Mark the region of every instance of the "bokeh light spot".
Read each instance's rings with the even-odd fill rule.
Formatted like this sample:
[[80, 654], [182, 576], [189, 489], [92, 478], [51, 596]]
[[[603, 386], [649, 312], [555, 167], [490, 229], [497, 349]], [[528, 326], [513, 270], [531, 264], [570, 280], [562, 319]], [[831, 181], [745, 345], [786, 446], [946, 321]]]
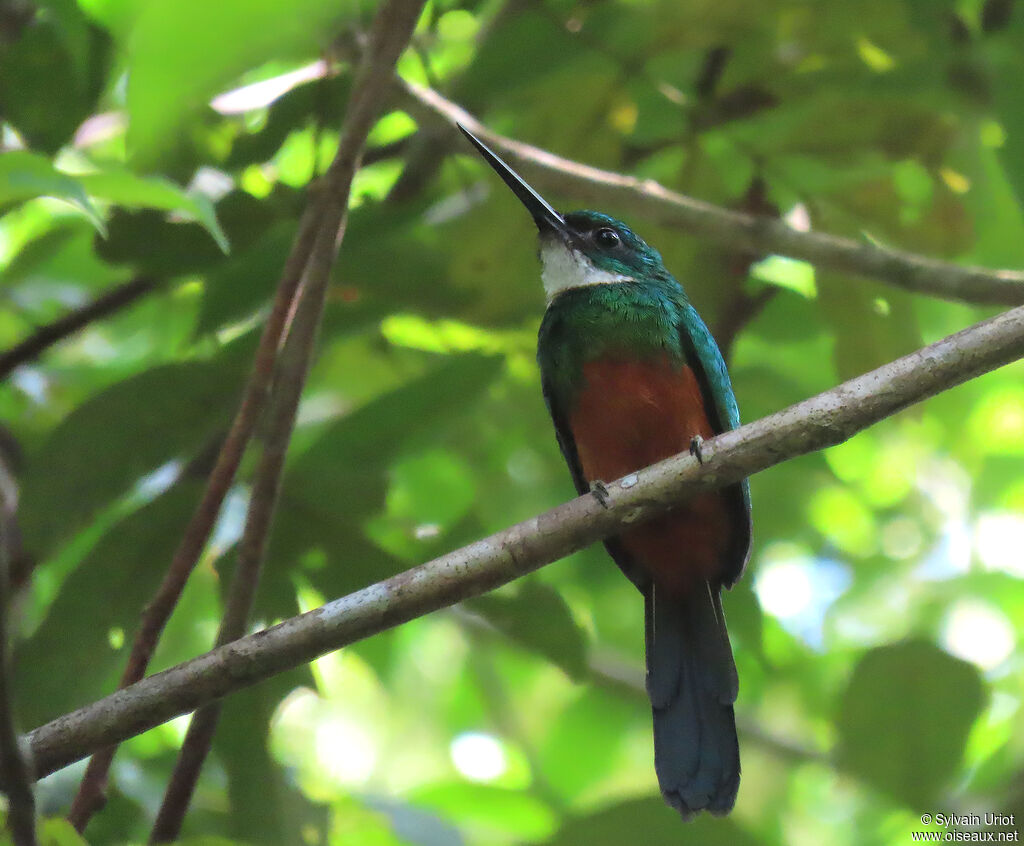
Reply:
[[1019, 578], [1024, 578], [1024, 515], [1009, 513], [989, 513], [981, 516], [976, 524], [975, 543], [978, 556], [986, 569], [1002, 571]]
[[988, 604], [973, 600], [964, 600], [955, 604], [946, 618], [942, 638], [944, 646], [949, 652], [986, 670], [996, 667], [1013, 653], [1015, 646], [1015, 637], [1012, 625], [1001, 612]]
[[799, 615], [808, 607], [812, 598], [812, 588], [809, 570], [809, 562], [792, 559], [766, 564], [757, 573], [755, 589], [762, 606], [768, 613], [782, 619], [788, 619]]
[[451, 743], [450, 752], [452, 761], [457, 770], [466, 778], [475, 781], [486, 782], [495, 780], [505, 773], [508, 765], [504, 749], [498, 739], [488, 734], [477, 732], [466, 732], [457, 736]]

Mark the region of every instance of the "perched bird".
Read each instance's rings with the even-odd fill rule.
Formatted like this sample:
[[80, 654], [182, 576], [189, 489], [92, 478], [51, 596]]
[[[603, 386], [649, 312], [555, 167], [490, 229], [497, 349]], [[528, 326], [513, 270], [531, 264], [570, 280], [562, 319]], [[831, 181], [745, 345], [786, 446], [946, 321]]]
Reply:
[[[701, 440], [739, 425], [739, 413], [726, 366], [713, 337], [658, 253], [617, 219], [591, 210], [560, 214], [478, 138], [459, 127], [530, 212], [538, 228], [546, 310], [539, 332], [538, 358], [544, 395], [562, 452], [579, 493], [606, 494], [604, 484], [688, 448], [700, 458]], [[645, 598], [647, 688], [653, 711], [655, 767], [664, 798], [687, 819], [701, 810], [723, 815], [733, 808], [739, 784], [740, 764], [733, 706], [737, 697], [738, 680], [719, 592], [737, 581], [749, 555], [751, 532], [749, 487], [744, 483], [697, 495], [663, 517], [626, 530], [605, 544], [611, 556]]]

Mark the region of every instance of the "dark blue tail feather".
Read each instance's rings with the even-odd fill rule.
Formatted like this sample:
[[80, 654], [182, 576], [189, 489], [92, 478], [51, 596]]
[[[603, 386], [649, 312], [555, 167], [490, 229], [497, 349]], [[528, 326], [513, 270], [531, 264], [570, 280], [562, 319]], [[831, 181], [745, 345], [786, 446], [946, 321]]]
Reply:
[[655, 766], [663, 796], [685, 819], [704, 809], [716, 814], [726, 814], [734, 806], [741, 770], [733, 707], [737, 694], [738, 680], [717, 587], [703, 583], [681, 599], [651, 585], [646, 592], [647, 648], [647, 689], [653, 706]]

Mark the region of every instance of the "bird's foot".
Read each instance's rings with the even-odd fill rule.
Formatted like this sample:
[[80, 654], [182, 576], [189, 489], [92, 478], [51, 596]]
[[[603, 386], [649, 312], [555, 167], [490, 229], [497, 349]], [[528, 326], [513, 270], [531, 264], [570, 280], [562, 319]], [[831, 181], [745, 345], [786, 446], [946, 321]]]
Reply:
[[590, 491], [598, 501], [604, 508], [609, 508], [610, 493], [605, 483], [600, 480], [595, 480], [590, 483]]
[[704, 462], [702, 446], [703, 448], [704, 439], [701, 435], [696, 435], [690, 440], [689, 450], [690, 454], [696, 458], [702, 466]]

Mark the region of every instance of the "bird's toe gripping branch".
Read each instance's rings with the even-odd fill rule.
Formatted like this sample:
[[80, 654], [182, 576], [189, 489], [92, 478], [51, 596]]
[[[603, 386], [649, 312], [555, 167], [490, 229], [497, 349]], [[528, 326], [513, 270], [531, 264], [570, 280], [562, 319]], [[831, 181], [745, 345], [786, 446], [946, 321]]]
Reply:
[[590, 483], [590, 491], [593, 495], [603, 507], [608, 508], [610, 499], [610, 493], [606, 484], [600, 480], [595, 480]]
[[696, 458], [701, 465], [704, 463], [703, 452], [704, 437], [697, 435], [690, 440], [689, 450], [690, 454]]

